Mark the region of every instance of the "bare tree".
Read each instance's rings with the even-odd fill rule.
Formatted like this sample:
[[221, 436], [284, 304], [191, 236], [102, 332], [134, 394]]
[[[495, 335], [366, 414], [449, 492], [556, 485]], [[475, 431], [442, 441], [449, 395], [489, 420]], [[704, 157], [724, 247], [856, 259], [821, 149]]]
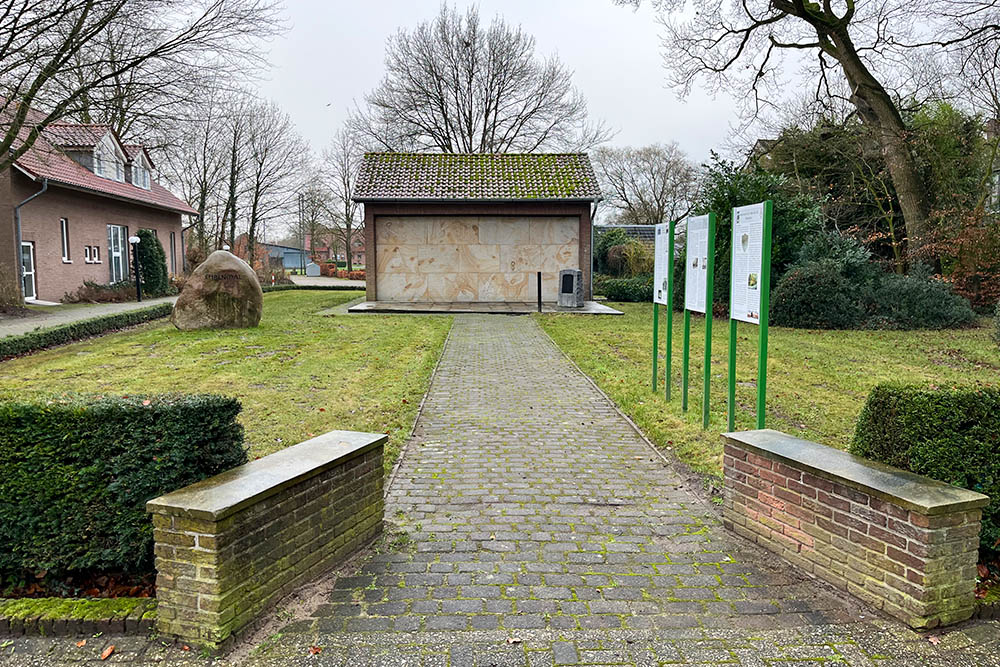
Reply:
[[[300, 247], [309, 251], [310, 256], [315, 256], [317, 246], [329, 243], [333, 240], [330, 229], [324, 222], [328, 217], [329, 201], [331, 194], [324, 184], [317, 183], [311, 177], [308, 182], [301, 187], [298, 193], [298, 227], [296, 231], [297, 241]], [[315, 167], [310, 165], [310, 173], [314, 172]]]
[[327, 211], [332, 222], [331, 235], [336, 243], [344, 248], [348, 271], [353, 270], [352, 246], [355, 239], [364, 232], [363, 222], [359, 217], [360, 205], [353, 198], [357, 175], [364, 149], [356, 133], [348, 128], [342, 128], [336, 135], [330, 146], [324, 151], [325, 177], [330, 196], [327, 200]]
[[249, 108], [243, 120], [246, 156], [244, 171], [248, 218], [247, 233], [247, 260], [252, 266], [256, 255], [256, 242], [263, 237], [266, 225], [288, 211], [294, 198], [295, 185], [307, 160], [308, 147], [298, 134], [289, 116], [273, 102], [257, 104]]
[[639, 148], [623, 147], [603, 147], [594, 152], [596, 171], [606, 197], [605, 203], [617, 211], [617, 222], [624, 224], [656, 224], [681, 218], [689, 211], [696, 192], [697, 171], [695, 166], [675, 143], [651, 145]]
[[586, 104], [581, 94], [572, 86], [571, 73], [554, 57], [536, 58], [534, 39], [519, 28], [508, 26], [498, 15], [488, 27], [481, 24], [477, 8], [471, 6], [462, 17], [456, 9], [443, 5], [435, 20], [418, 25], [412, 32], [401, 30], [388, 41], [385, 60], [387, 75], [378, 88], [365, 96], [366, 109], [356, 111], [351, 124], [365, 140], [390, 151], [406, 150], [477, 153], [528, 152], [545, 148], [583, 150], [607, 140], [609, 133], [602, 125], [588, 124]]
[[[11, 0], [0, 13], [0, 116], [3, 120], [0, 142], [0, 170], [6, 169], [31, 147], [44, 128], [55, 121], [91, 110], [98, 99], [114, 100], [122, 110], [135, 110], [134, 102], [150, 91], [163, 93], [184, 91], [183, 81], [169, 75], [195, 67], [225, 69], [232, 64], [235, 57], [246, 57], [248, 40], [256, 40], [273, 25], [276, 7], [270, 0]], [[42, 112], [37, 118], [29, 113], [37, 104]]]
[[[996, 41], [1000, 24], [996, 0], [929, 0], [919, 3], [896, 0], [862, 3], [851, 0], [823, 0], [822, 4], [805, 0], [745, 0], [741, 2], [714, 1], [700, 4], [697, 12], [684, 12], [685, 0], [653, 0], [665, 29], [663, 38], [664, 60], [671, 72], [671, 81], [685, 94], [701, 76], [715, 89], [746, 90], [751, 114], [778, 102], [786, 81], [781, 78], [781, 61], [784, 54], [796, 54], [796, 64], [805, 64], [818, 96], [837, 96], [830, 79], [840, 76], [848, 83], [848, 98], [862, 121], [871, 128], [880, 143], [902, 211], [910, 250], [917, 251], [930, 240], [929, 201], [909, 143], [897, 100], [890, 94], [893, 72], [906, 71], [900, 63], [926, 56], [925, 48], [957, 48], [962, 44], [976, 44], [984, 48]], [[920, 26], [924, 34], [937, 36], [930, 40], [922, 39], [915, 26]], [[623, 4], [638, 5], [642, 0], [616, 0]]]

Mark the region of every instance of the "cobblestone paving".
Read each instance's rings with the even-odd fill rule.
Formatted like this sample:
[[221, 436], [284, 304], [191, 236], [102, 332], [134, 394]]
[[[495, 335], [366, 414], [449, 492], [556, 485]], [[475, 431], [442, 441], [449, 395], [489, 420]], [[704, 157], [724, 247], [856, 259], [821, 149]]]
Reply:
[[[288, 665], [405, 665], [496, 666], [725, 664], [754, 665], [998, 665], [999, 624], [975, 623], [929, 638], [873, 615], [797, 573], [785, 563], [722, 531], [714, 510], [684, 488], [680, 476], [651, 451], [614, 408], [562, 355], [529, 317], [458, 315], [412, 440], [389, 490], [386, 512], [392, 528], [381, 545], [359, 563], [355, 574], [337, 580], [328, 599], [306, 619], [288, 624], [240, 662], [253, 667]], [[6, 658], [13, 665], [55, 665], [96, 658], [104, 641], [118, 641], [113, 661], [149, 664], [200, 662], [192, 653], [137, 638], [106, 639], [80, 650], [70, 641], [20, 638]]]

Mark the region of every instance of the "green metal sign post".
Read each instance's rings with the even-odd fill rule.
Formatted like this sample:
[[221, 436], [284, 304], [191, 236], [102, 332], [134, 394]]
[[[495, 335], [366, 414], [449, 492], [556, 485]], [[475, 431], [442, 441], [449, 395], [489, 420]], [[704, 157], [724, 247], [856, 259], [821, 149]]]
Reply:
[[769, 200], [758, 204], [734, 208], [732, 214], [732, 230], [730, 284], [730, 309], [728, 396], [727, 406], [729, 431], [735, 430], [736, 345], [739, 320], [758, 325], [758, 362], [756, 418], [757, 429], [765, 429], [766, 415], [766, 385], [768, 342], [769, 297], [771, 260], [773, 203]]
[[655, 393], [657, 386], [657, 381], [658, 375], [657, 371], [658, 355], [659, 350], [658, 347], [659, 304], [654, 302], [653, 307], [653, 321], [652, 336], [653, 340], [652, 351], [652, 389]]
[[709, 213], [707, 242], [708, 246], [706, 258], [706, 274], [705, 347], [703, 383], [703, 394], [702, 415], [703, 429], [707, 429], [709, 422], [711, 366], [713, 310], [714, 286], [714, 280], [716, 217], [714, 213]]
[[687, 411], [688, 407], [689, 367], [689, 351], [690, 329], [690, 311], [685, 308], [684, 312], [682, 366], [682, 411]]
[[669, 221], [668, 258], [667, 265], [669, 290], [666, 296], [667, 302], [665, 371], [665, 399], [669, 402], [671, 398], [672, 372], [672, 345], [673, 301], [673, 287], [675, 240], [675, 221]]

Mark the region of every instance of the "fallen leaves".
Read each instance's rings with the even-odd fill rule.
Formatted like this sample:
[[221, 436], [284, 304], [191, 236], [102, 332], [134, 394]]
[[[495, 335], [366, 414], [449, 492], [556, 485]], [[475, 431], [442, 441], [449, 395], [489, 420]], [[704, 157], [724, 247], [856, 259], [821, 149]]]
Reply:
[[518, 644], [522, 643], [523, 640], [519, 637], [515, 636], [511, 636], [506, 639], [506, 643], [509, 644]]
[[936, 646], [940, 644], [941, 640], [941, 637], [937, 635], [930, 635], [927, 639], [931, 644]]
[[87, 639], [83, 639], [75, 643], [76, 646], [80, 648], [84, 647], [87, 643]]
[[115, 651], [115, 645], [109, 645], [100, 655], [100, 659], [103, 661], [107, 660]]
[[309, 655], [316, 655], [322, 652], [322, 647], [314, 645], [309, 647], [308, 651]]

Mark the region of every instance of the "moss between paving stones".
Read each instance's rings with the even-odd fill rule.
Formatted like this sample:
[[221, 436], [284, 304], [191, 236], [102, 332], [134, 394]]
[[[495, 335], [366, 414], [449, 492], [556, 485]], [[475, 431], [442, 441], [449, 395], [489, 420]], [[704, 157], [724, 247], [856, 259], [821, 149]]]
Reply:
[[156, 600], [151, 598], [123, 598], [98, 599], [78, 598], [40, 598], [0, 599], [0, 635], [41, 635], [45, 636], [85, 634], [100, 632], [139, 634], [149, 632], [156, 617]]

